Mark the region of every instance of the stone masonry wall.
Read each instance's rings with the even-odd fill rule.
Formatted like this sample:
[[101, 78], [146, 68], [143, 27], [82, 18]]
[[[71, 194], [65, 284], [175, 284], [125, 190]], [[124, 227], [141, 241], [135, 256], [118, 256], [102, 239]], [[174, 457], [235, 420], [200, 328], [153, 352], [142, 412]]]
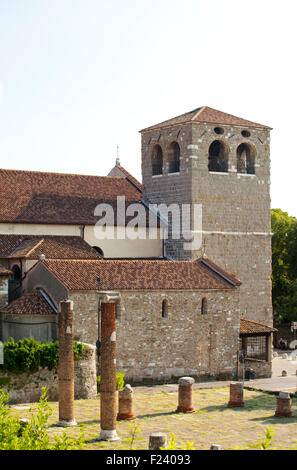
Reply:
[[[236, 372], [236, 355], [238, 350], [239, 328], [239, 288], [222, 291], [136, 291], [121, 291], [121, 304], [118, 309], [117, 330], [117, 370], [126, 372], [126, 380], [135, 382], [156, 381], [168, 381], [184, 375], [198, 375], [198, 358], [197, 347], [201, 346], [201, 375], [215, 377], [231, 377], [232, 372]], [[80, 336], [80, 340], [95, 343], [97, 339], [97, 315], [98, 295], [81, 292], [71, 292], [70, 297], [74, 302], [74, 322], [75, 334]], [[168, 303], [168, 318], [162, 318], [162, 302], [165, 298]], [[201, 299], [207, 297], [207, 315], [201, 315]]]
[[[243, 137], [241, 132], [245, 127], [219, 125], [224, 131], [222, 135], [218, 135], [214, 132], [215, 124], [190, 123], [144, 132], [142, 136], [142, 168], [144, 197], [147, 201], [155, 203], [185, 203], [202, 204], [202, 223], [203, 239], [207, 256], [226, 270], [237, 275], [242, 282], [240, 315], [272, 326], [271, 278], [270, 171], [270, 137], [268, 129], [249, 128], [250, 138]], [[208, 153], [210, 144], [216, 140], [222, 141], [228, 150], [228, 173], [208, 172]], [[255, 151], [255, 175], [237, 173], [237, 147], [242, 143], [248, 143]], [[180, 173], [168, 175], [167, 164], [167, 146], [174, 140], [179, 143], [181, 151]], [[165, 243], [167, 254], [177, 259], [198, 258], [203, 251], [184, 251], [181, 243], [174, 240]], [[153, 147], [157, 142], [162, 146], [164, 159], [163, 176], [152, 176], [151, 155]]]
[[[248, 369], [252, 369], [255, 373], [255, 378], [270, 378], [272, 374], [272, 363], [271, 361], [267, 362], [267, 361], [247, 359], [246, 361], [245, 359], [245, 371]], [[239, 379], [241, 380], [243, 376], [242, 364], [240, 362], [239, 369]]]
[[[48, 390], [47, 395], [49, 401], [58, 401], [58, 373], [57, 368], [50, 370], [46, 368], [39, 368], [39, 370], [33, 373], [25, 373], [19, 374], [8, 372], [0, 371], [0, 388], [10, 395], [10, 404], [21, 403], [30, 403], [38, 401], [42, 393], [42, 387], [47, 387]], [[87, 399], [96, 398], [97, 394], [96, 367], [96, 351], [94, 346], [88, 345], [87, 349], [84, 353], [82, 357], [74, 362], [75, 386], [75, 399]]]

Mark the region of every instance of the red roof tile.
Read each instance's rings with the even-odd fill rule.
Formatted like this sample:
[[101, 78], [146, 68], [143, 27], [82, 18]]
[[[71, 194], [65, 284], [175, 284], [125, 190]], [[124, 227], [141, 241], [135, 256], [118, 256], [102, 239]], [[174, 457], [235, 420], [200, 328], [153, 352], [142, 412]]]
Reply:
[[138, 188], [141, 193], [142, 191], [142, 184], [134, 177], [123, 167], [121, 165], [117, 164], [110, 172], [108, 176], [121, 177], [123, 178], [124, 177], [128, 179], [132, 184]]
[[97, 277], [101, 277], [100, 286], [100, 290], [175, 290], [226, 289], [231, 289], [235, 287], [233, 282], [224, 278], [200, 260], [190, 261], [146, 260], [102, 260], [96, 261], [61, 261], [45, 260], [42, 263], [62, 284], [70, 290], [98, 290]]
[[139, 132], [143, 132], [155, 129], [176, 125], [192, 122], [193, 123], [197, 122], [213, 124], [231, 125], [245, 127], [261, 128], [272, 129], [267, 126], [249, 121], [214, 109], [206, 106], [204, 106], [194, 110], [181, 115], [144, 129]]
[[44, 254], [46, 258], [51, 259], [98, 259], [103, 257], [79, 236], [52, 236], [14, 235], [0, 235], [0, 258], [14, 258], [39, 259], [40, 254]]
[[56, 313], [56, 312], [48, 302], [41, 292], [36, 292], [32, 293], [27, 293], [10, 303], [8, 306], [1, 310], [2, 314], [27, 315], [52, 315]]
[[127, 202], [134, 203], [141, 201], [142, 195], [138, 187], [128, 179], [108, 176], [104, 177], [40, 172], [9, 170], [1, 170], [0, 171], [0, 222], [29, 223], [85, 224], [93, 225], [99, 220], [94, 215], [95, 207], [101, 203], [108, 203], [115, 204], [118, 196], [125, 196]]
[[275, 332], [278, 330], [276, 329], [268, 326], [261, 323], [259, 323], [245, 319], [241, 318], [240, 321], [240, 334], [246, 334], [244, 335], [253, 334], [270, 333]]

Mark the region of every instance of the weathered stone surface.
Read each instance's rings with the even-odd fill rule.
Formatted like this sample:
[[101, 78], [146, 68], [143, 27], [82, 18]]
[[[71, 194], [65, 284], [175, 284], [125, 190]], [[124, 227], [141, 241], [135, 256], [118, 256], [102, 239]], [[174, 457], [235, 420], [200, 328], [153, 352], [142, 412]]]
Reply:
[[[272, 326], [271, 279], [271, 232], [270, 209], [270, 135], [268, 129], [260, 128], [249, 129], [251, 135], [247, 138], [242, 136], [241, 132], [245, 127], [222, 125], [223, 135], [218, 135], [214, 132], [215, 124], [199, 123], [194, 122], [150, 130], [142, 134], [142, 168], [144, 199], [150, 203], [202, 204], [202, 227], [207, 256], [229, 272], [233, 273], [242, 281], [240, 305], [241, 315], [248, 319], [267, 324]], [[228, 151], [228, 173], [209, 172], [208, 165], [209, 146], [216, 140], [222, 141]], [[237, 147], [244, 142], [255, 151], [255, 174], [240, 174], [237, 170]], [[184, 251], [181, 240], [169, 240], [165, 244], [166, 254], [176, 259], [196, 258], [201, 255], [201, 251]], [[179, 173], [168, 174], [168, 145], [174, 141], [178, 142], [181, 152]], [[153, 178], [151, 157], [153, 147], [157, 143], [161, 146], [163, 153], [163, 175]]]
[[279, 395], [276, 400], [276, 407], [275, 416], [280, 417], [291, 417], [293, 414], [291, 407], [292, 403], [289, 392], [280, 392]]
[[[25, 403], [32, 403], [38, 401], [42, 393], [42, 387], [48, 387], [47, 397], [49, 401], [58, 401], [58, 375], [57, 368], [50, 370], [46, 368], [39, 368], [39, 370], [33, 373], [27, 373], [17, 374], [9, 372], [0, 372], [0, 378], [9, 380], [9, 384], [1, 386], [10, 396], [10, 404]], [[86, 350], [81, 360], [74, 360], [74, 366], [75, 370], [74, 375], [75, 399], [89, 399], [97, 397], [96, 367], [95, 360], [95, 349], [93, 345]]]
[[243, 395], [244, 391], [242, 382], [231, 382], [230, 385], [230, 398], [228, 403], [228, 407], [242, 407], [244, 406]]
[[[230, 289], [222, 291], [121, 291], [121, 317], [116, 321], [117, 337], [117, 370], [125, 372], [125, 380], [135, 383], [142, 383], [154, 381], [171, 381], [176, 382], [179, 377], [198, 374], [198, 355], [197, 348], [201, 346], [201, 377], [231, 378], [236, 369], [239, 332], [239, 289]], [[74, 301], [74, 326], [76, 338], [82, 341], [95, 344], [98, 336], [98, 293], [71, 292], [69, 298]], [[208, 311], [207, 315], [201, 315], [201, 300], [206, 297], [208, 301]], [[168, 318], [162, 318], [162, 302], [165, 298], [168, 302]]]

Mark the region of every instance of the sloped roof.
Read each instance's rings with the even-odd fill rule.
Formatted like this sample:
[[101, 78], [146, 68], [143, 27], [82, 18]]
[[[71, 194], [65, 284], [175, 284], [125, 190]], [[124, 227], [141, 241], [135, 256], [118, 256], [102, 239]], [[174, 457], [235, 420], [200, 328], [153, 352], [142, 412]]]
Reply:
[[97, 279], [100, 275], [100, 290], [185, 290], [218, 289], [231, 289], [236, 287], [232, 280], [223, 277], [200, 260], [190, 261], [148, 260], [102, 260], [95, 261], [81, 261], [77, 260], [69, 261], [64, 261], [46, 260], [41, 263], [69, 290], [98, 290], [98, 284]]
[[40, 292], [36, 292], [31, 293], [27, 293], [23, 295], [19, 298], [11, 302], [8, 306], [1, 310], [1, 313], [7, 314], [22, 315], [52, 315], [57, 313], [47, 300], [45, 296]]
[[242, 318], [240, 320], [240, 334], [245, 335], [252, 334], [250, 335], [257, 334], [263, 334], [272, 333], [277, 331], [277, 329], [273, 328], [261, 323], [259, 323]]
[[185, 113], [181, 115], [162, 122], [144, 129], [139, 132], [144, 132], [150, 130], [192, 122], [192, 123], [197, 122], [215, 124], [230, 125], [246, 127], [261, 128], [272, 129], [267, 126], [243, 119], [232, 115], [206, 106], [203, 106], [192, 111]]
[[109, 173], [108, 176], [120, 177], [124, 178], [123, 177], [127, 178], [130, 182], [137, 187], [141, 193], [142, 191], [142, 184], [130, 173], [123, 167], [119, 164], [117, 163], [112, 169]]
[[[109, 203], [116, 206], [117, 196], [125, 196], [127, 203], [137, 203], [141, 202], [142, 195], [139, 188], [127, 178], [93, 176], [53, 173], [11, 170], [0, 169], [0, 222], [29, 223], [85, 224], [92, 225], [98, 221], [98, 217], [94, 217], [94, 210], [99, 203]], [[147, 215], [149, 209], [145, 208]], [[127, 218], [126, 223], [131, 219]], [[117, 221], [115, 217], [115, 226]]]
[[40, 255], [44, 254], [46, 258], [53, 259], [98, 259], [103, 257], [79, 236], [51, 236], [47, 235], [43, 236], [23, 235], [0, 235], [0, 258], [13, 258], [17, 259], [21, 258], [32, 259], [39, 259]]

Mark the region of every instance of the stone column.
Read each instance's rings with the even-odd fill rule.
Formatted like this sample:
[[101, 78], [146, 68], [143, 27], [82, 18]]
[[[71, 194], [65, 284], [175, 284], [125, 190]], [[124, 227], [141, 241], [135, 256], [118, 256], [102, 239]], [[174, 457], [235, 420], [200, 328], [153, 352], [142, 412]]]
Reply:
[[101, 416], [100, 420], [101, 426], [101, 432], [98, 440], [111, 441], [115, 441], [119, 440], [116, 429], [117, 407], [116, 374], [116, 332], [115, 305], [120, 299], [119, 294], [111, 293], [100, 293], [101, 307], [101, 368], [100, 373], [101, 377], [100, 388], [100, 410]]
[[277, 396], [276, 407], [275, 416], [282, 417], [291, 417], [293, 414], [291, 408], [292, 400], [291, 402], [290, 394], [287, 392], [280, 392], [278, 398]]
[[191, 413], [195, 412], [195, 409], [194, 409], [192, 400], [193, 390], [194, 379], [191, 377], [183, 377], [178, 380], [179, 387], [178, 388], [178, 406], [176, 411], [178, 412], [187, 413]]
[[243, 383], [239, 382], [231, 382], [230, 385], [230, 398], [228, 404], [229, 407], [242, 407], [244, 406], [243, 395]]
[[167, 445], [167, 434], [165, 433], [160, 432], [156, 432], [149, 435], [149, 450], [160, 450], [161, 447], [166, 449]]
[[123, 389], [119, 391], [119, 409], [117, 417], [117, 420], [132, 420], [136, 419], [133, 408], [133, 399], [134, 395], [132, 387], [128, 384], [123, 388]]
[[59, 416], [58, 426], [73, 426], [77, 424], [74, 417], [74, 364], [73, 341], [73, 302], [69, 300], [60, 302], [59, 325], [59, 352], [58, 375]]

